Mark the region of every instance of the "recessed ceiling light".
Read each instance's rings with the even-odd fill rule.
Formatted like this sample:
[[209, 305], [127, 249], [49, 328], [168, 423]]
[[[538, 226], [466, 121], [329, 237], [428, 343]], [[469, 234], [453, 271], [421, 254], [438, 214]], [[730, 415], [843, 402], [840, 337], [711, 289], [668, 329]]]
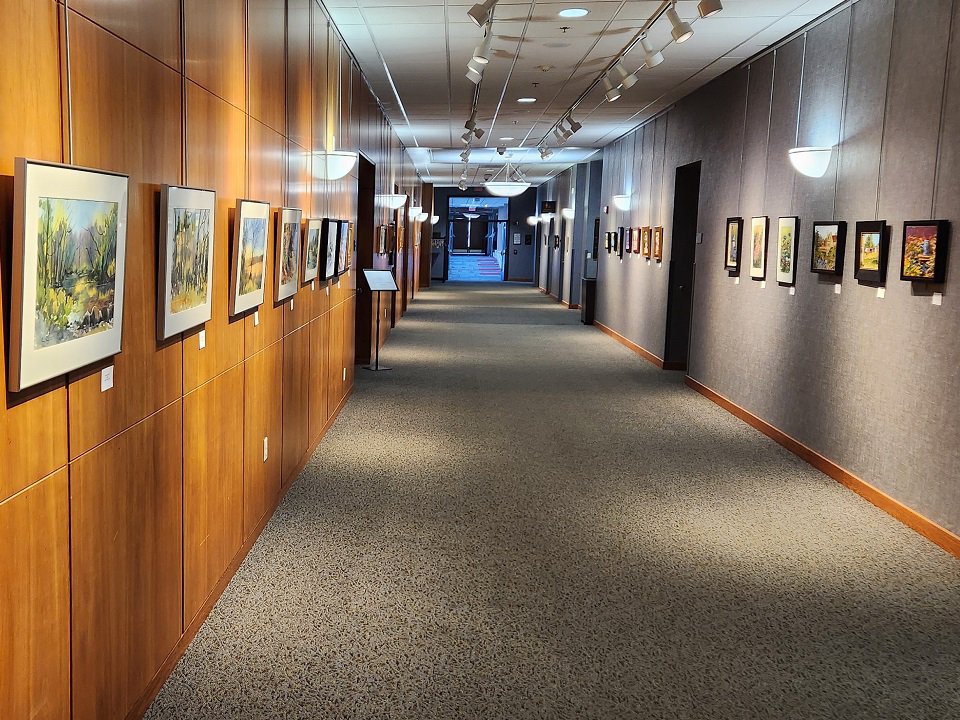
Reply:
[[512, 141], [516, 139], [513, 137], [500, 137], [499, 140], [502, 141]]
[[568, 18], [576, 18], [583, 17], [587, 15], [589, 11], [583, 8], [568, 8], [561, 11], [557, 14], [561, 17]]
[[536, 98], [528, 97], [520, 97], [522, 98], [518, 98], [517, 102], [522, 103], [527, 103], [527, 104], [536, 102]]

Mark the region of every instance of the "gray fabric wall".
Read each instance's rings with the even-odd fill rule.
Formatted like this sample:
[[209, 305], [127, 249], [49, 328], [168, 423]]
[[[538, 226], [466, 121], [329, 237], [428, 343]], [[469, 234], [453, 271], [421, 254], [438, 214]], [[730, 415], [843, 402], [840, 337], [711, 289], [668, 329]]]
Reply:
[[[689, 375], [953, 532], [960, 532], [960, 374], [959, 247], [950, 254], [946, 285], [934, 288], [899, 281], [902, 221], [930, 218], [950, 219], [955, 237], [960, 230], [960, 37], [949, 28], [960, 28], [960, 0], [859, 0], [748, 66], [732, 70], [677, 104], [672, 110], [605, 149], [603, 204], [620, 191], [634, 195], [630, 212], [605, 215], [606, 226], [663, 224], [666, 229], [663, 270], [636, 257], [623, 261], [601, 254], [597, 320], [662, 356], [675, 168], [702, 159], [699, 226], [704, 242], [698, 245]], [[796, 294], [776, 283], [772, 237], [768, 246], [768, 280], [764, 288], [743, 269], [739, 285], [722, 268], [725, 217], [769, 215], [774, 233], [778, 216], [801, 216]], [[877, 298], [877, 288], [854, 280], [853, 232], [856, 221], [885, 219], [892, 228], [885, 299]], [[809, 272], [813, 221], [832, 219], [848, 222], [847, 248], [840, 295], [834, 293], [837, 280]], [[796, 174], [787, 160], [787, 148], [808, 145], [839, 145], [826, 176], [816, 180]], [[932, 291], [943, 292], [943, 306], [931, 304]]]

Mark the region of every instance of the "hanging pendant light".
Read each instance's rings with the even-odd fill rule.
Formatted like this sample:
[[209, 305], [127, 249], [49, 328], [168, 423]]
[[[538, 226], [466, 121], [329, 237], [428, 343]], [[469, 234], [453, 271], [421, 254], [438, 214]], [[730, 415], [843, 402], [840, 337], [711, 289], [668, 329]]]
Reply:
[[[492, 179], [484, 182], [484, 186], [489, 193], [496, 196], [505, 197], [514, 197], [522, 193], [531, 186], [531, 183], [525, 180], [512, 167], [509, 159], [503, 169], [504, 176], [503, 180]], [[516, 172], [516, 177], [512, 178]]]

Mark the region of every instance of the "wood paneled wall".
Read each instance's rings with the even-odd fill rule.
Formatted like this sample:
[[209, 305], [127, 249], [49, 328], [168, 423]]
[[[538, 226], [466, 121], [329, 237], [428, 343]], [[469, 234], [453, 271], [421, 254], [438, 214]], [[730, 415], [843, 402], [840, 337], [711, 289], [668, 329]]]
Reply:
[[[233, 210], [239, 197], [302, 208], [306, 217], [357, 218], [357, 172], [333, 183], [312, 179], [312, 152], [335, 148], [361, 151], [376, 167], [376, 192], [417, 192], [419, 179], [334, 27], [316, 0], [3, 0], [0, 13], [5, 59], [0, 66], [0, 306], [8, 318], [14, 159], [19, 156], [91, 166], [130, 174], [126, 301], [122, 352], [113, 359], [19, 394], [7, 393], [0, 407], [0, 668], [0, 718], [66, 718], [106, 720], [140, 715], [343, 403], [353, 385], [356, 269], [336, 283], [313, 282], [280, 307], [268, 299], [256, 313], [228, 316], [228, 272]], [[157, 200], [162, 184], [185, 184], [217, 191], [213, 317], [203, 328], [159, 344], [156, 339]], [[116, 385], [101, 393], [99, 371], [112, 363]], [[273, 273], [268, 266], [266, 293], [271, 298]], [[389, 219], [386, 211], [377, 209], [376, 225]], [[0, 353], [0, 373], [6, 378], [6, 356]], [[273, 226], [267, 256], [273, 260]]]

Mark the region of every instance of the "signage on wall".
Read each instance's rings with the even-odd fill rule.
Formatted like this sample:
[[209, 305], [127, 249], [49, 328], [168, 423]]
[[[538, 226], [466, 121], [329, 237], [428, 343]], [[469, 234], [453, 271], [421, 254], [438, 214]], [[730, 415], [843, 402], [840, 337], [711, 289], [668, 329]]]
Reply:
[[556, 214], [556, 201], [541, 201], [540, 206], [540, 214]]

